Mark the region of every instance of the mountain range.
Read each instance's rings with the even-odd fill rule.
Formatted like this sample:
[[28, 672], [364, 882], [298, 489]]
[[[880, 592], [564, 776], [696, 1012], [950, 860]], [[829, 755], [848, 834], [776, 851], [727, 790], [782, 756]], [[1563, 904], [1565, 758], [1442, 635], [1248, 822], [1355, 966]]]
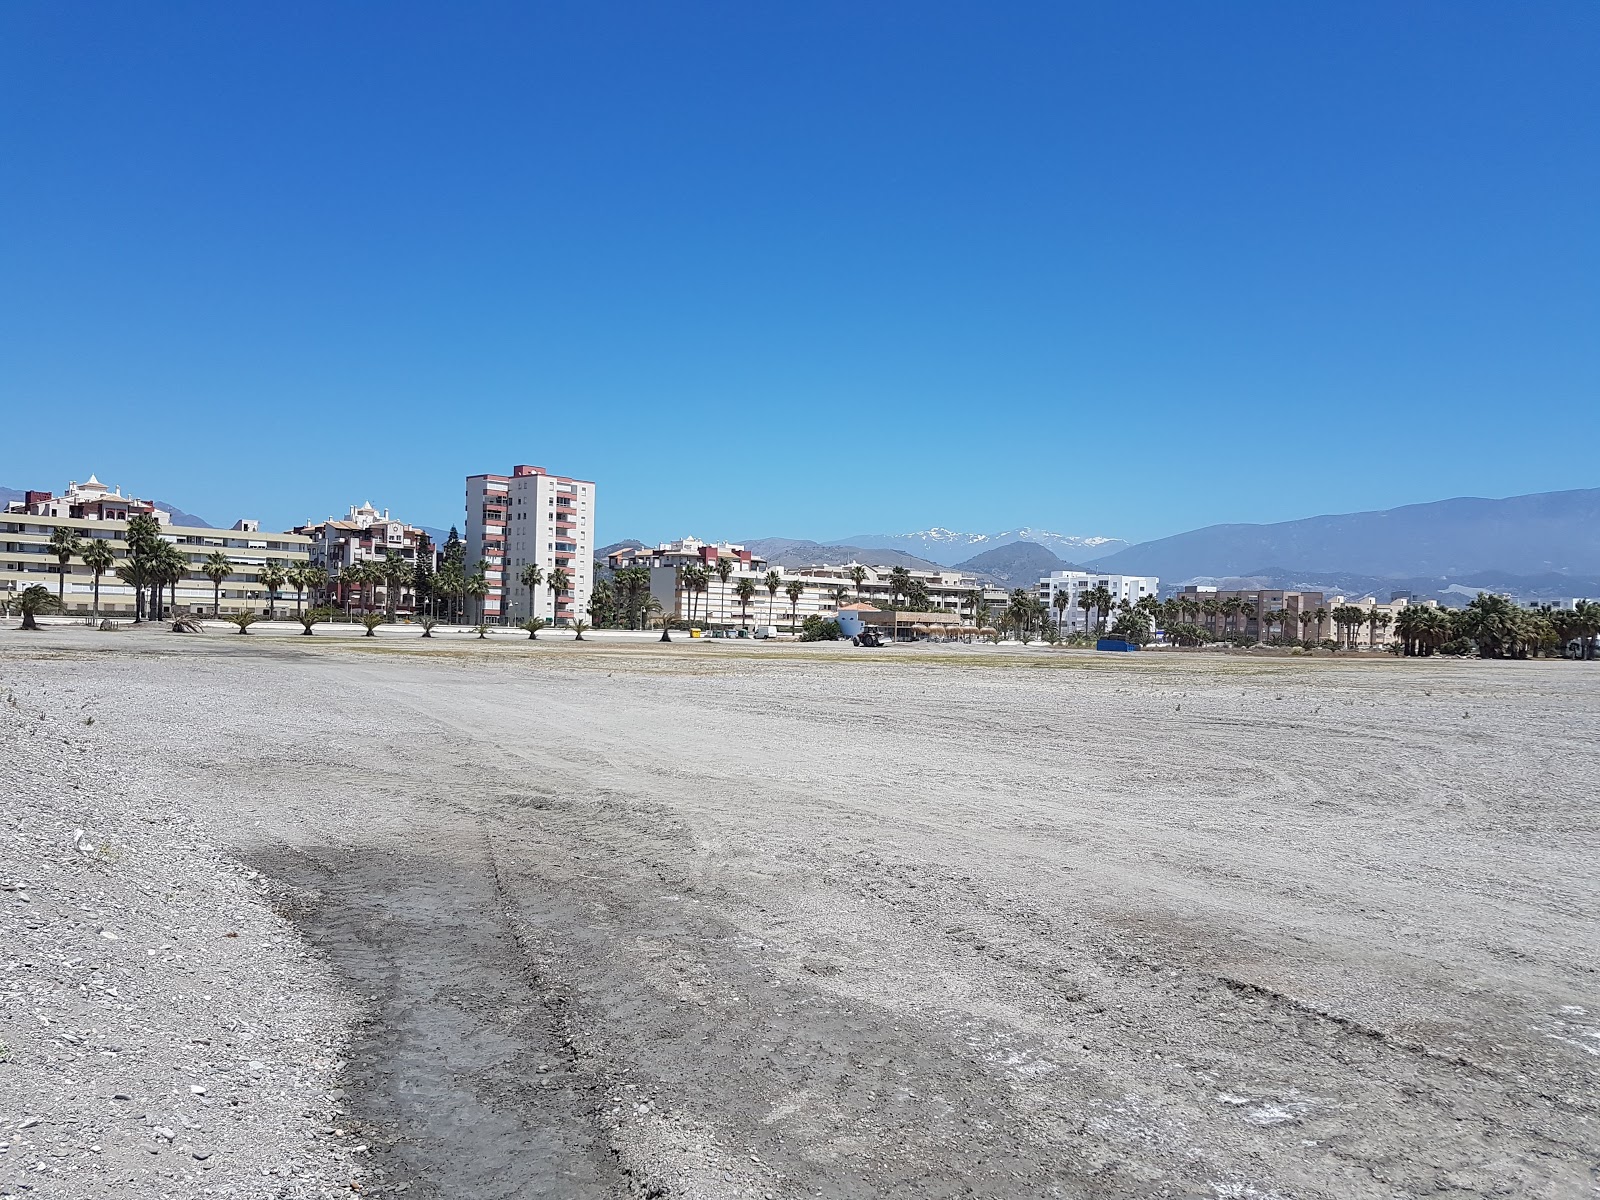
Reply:
[[1135, 545], [1088, 560], [1093, 569], [1126, 574], [1156, 574], [1165, 582], [1187, 581], [1203, 576], [1281, 576], [1336, 572], [1354, 573], [1383, 579], [1412, 578], [1457, 579], [1493, 573], [1522, 577], [1542, 576], [1584, 578], [1600, 575], [1600, 488], [1515, 496], [1506, 499], [1458, 498], [1381, 510], [1314, 517], [1278, 523], [1216, 525]]
[[964, 533], [938, 528], [897, 535], [856, 535], [836, 547], [783, 539], [763, 539], [755, 545], [785, 547], [784, 565], [853, 558], [918, 565], [892, 556], [920, 551], [921, 566], [935, 562], [987, 577], [1008, 586], [1027, 585], [1050, 571], [1078, 566], [1107, 573], [1157, 575], [1165, 587], [1194, 583], [1227, 586], [1295, 587], [1347, 594], [1406, 591], [1449, 598], [1491, 589], [1523, 597], [1600, 596], [1600, 489], [1581, 489], [1499, 498], [1463, 497], [1380, 510], [1326, 515], [1276, 523], [1215, 525], [1134, 545], [1107, 537], [1072, 537], [1026, 529], [990, 534]]
[[866, 562], [888, 566], [903, 566], [909, 569], [939, 570], [943, 564], [898, 549], [852, 544], [823, 544], [815, 541], [774, 537], [751, 539], [742, 543], [756, 555], [766, 559], [773, 565], [789, 568], [825, 563]]
[[843, 544], [863, 548], [893, 550], [946, 566], [956, 565], [984, 552], [1022, 542], [1041, 546], [1068, 560], [1082, 560], [1112, 553], [1129, 546], [1125, 540], [1100, 536], [1075, 536], [1027, 527], [991, 533], [970, 533], [935, 527], [929, 529], [899, 534], [857, 534], [839, 540]]

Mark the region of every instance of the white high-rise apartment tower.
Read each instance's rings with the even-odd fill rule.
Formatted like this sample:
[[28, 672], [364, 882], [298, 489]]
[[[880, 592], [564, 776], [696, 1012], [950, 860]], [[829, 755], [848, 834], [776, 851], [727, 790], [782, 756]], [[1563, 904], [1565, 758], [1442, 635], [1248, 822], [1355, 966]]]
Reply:
[[[486, 622], [520, 622], [534, 615], [559, 624], [587, 617], [593, 585], [595, 483], [550, 474], [541, 466], [517, 465], [510, 476], [489, 474], [469, 476], [466, 481], [466, 568], [469, 574], [483, 560], [488, 591], [483, 603]], [[524, 566], [537, 563], [547, 581], [551, 571], [558, 568], [567, 572], [568, 587], [558, 595], [543, 581], [532, 591], [520, 582]]]

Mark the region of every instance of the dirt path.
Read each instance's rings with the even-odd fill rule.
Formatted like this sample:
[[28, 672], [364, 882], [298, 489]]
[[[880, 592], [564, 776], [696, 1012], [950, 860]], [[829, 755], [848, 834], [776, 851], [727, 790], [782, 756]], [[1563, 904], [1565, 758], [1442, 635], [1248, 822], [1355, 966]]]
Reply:
[[238, 657], [212, 641], [167, 658], [79, 658], [59, 667], [122, 694], [168, 686], [228, 697], [213, 753], [172, 758], [188, 802], [215, 812], [241, 853], [285, 882], [285, 904], [373, 1008], [354, 1038], [347, 1096], [375, 1148], [376, 1185], [442, 1196], [636, 1195], [1381, 1197], [1438, 1195], [1598, 1196], [1600, 994], [1595, 811], [1600, 692], [1578, 664], [1376, 664], [1078, 660], [1065, 669], [673, 652], [585, 653], [582, 647], [412, 657], [286, 646]]

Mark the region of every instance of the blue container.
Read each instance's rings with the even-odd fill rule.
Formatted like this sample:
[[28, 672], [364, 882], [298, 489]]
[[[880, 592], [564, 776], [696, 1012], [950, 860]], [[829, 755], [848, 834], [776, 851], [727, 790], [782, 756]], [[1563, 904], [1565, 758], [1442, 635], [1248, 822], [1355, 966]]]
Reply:
[[1100, 637], [1097, 642], [1096, 649], [1100, 651], [1123, 652], [1137, 651], [1139, 646], [1121, 639], [1108, 637]]

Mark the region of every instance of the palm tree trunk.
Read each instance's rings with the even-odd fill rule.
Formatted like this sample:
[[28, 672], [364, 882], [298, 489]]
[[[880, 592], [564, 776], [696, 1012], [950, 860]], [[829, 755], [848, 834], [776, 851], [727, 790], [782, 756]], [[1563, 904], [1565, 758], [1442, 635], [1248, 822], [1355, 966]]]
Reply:
[[58, 610], [65, 612], [64, 601], [64, 582], [67, 566], [64, 562], [58, 565]]
[[214, 619], [220, 618], [220, 580], [214, 580]]

